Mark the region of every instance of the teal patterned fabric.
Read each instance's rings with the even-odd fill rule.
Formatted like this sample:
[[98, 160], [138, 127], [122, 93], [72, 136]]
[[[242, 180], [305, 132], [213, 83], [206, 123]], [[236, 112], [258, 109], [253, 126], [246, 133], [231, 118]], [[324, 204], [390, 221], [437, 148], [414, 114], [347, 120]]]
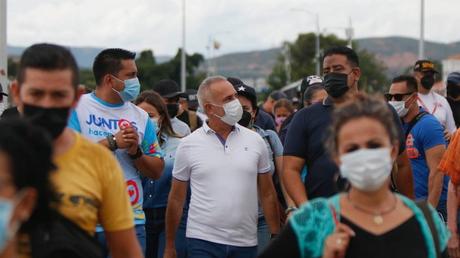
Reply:
[[[322, 256], [323, 244], [326, 238], [335, 231], [335, 226], [332, 209], [334, 209], [338, 220], [340, 220], [340, 195], [336, 195], [328, 199], [320, 198], [311, 201], [305, 204], [294, 213], [289, 222], [297, 238], [300, 253], [302, 258], [316, 258]], [[429, 258], [436, 258], [436, 253], [434, 245], [434, 241], [428, 225], [422, 212], [413, 201], [401, 195], [396, 195], [402, 200], [405, 205], [413, 211], [414, 215], [419, 223], [425, 240], [425, 246], [428, 250]], [[447, 242], [450, 237], [447, 229], [435, 210], [430, 206], [432, 214], [440, 240], [440, 250], [445, 250], [447, 246]]]

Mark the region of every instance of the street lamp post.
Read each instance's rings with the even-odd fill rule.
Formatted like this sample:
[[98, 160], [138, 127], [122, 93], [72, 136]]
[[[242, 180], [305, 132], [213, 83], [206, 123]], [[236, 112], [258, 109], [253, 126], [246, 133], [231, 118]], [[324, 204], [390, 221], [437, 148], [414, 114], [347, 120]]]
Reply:
[[3, 87], [3, 91], [8, 94], [7, 79], [7, 24], [7, 0], [0, 0], [0, 82]]
[[419, 59], [424, 59], [424, 0], [421, 0], [421, 4], [420, 23], [420, 31], [419, 48]]
[[182, 42], [181, 61], [181, 88], [182, 92], [185, 92], [186, 88], [186, 0], [182, 0]]

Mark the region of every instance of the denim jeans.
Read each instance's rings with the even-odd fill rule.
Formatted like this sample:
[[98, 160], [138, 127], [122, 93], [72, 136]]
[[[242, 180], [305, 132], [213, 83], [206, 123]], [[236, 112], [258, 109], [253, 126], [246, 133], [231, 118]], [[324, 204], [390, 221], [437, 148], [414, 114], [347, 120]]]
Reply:
[[258, 218], [258, 239], [257, 254], [261, 254], [261, 253], [268, 245], [270, 241], [271, 237], [271, 233], [269, 228], [264, 217], [263, 216]]
[[249, 247], [240, 247], [228, 245], [220, 244], [198, 239], [191, 238], [187, 238], [188, 254], [189, 254], [188, 258], [255, 258], [257, 255], [257, 246]]
[[[145, 252], [146, 239], [145, 226], [143, 225], [135, 225], [136, 236], [139, 242], [142, 251]], [[101, 245], [104, 251], [104, 257], [110, 258], [111, 256], [109, 252], [109, 251], [106, 239], [105, 234], [104, 232], [97, 232], [95, 236]]]
[[[157, 208], [155, 209], [144, 209], [146, 216], [146, 247], [145, 258], [162, 258], [163, 256], [165, 245], [165, 212], [166, 208]], [[187, 214], [185, 210], [178, 228], [176, 233], [175, 246], [176, 248], [177, 258], [187, 258], [187, 247], [185, 234], [186, 230], [186, 226]]]

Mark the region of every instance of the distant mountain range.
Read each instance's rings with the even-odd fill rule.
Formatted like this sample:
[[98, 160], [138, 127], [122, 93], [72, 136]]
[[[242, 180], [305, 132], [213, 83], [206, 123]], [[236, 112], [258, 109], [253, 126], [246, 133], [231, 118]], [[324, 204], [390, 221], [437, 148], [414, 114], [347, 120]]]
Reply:
[[[277, 58], [281, 52], [281, 48], [272, 48], [272, 49], [226, 54], [207, 61], [213, 66], [217, 66], [217, 73], [227, 76], [232, 76], [249, 79], [263, 78], [267, 78], [276, 62]], [[386, 75], [391, 76], [402, 72], [414, 64], [418, 55], [418, 40], [413, 38], [403, 37], [383, 37], [379, 38], [364, 38], [355, 40], [358, 44], [359, 48], [364, 49], [376, 55], [387, 67]], [[427, 58], [434, 60], [440, 61], [452, 55], [460, 54], [460, 41], [449, 44], [425, 41], [425, 49]], [[79, 47], [71, 47], [71, 51], [75, 56], [80, 67], [90, 68], [94, 58], [103, 48]], [[10, 56], [18, 56], [24, 51], [23, 47], [8, 46], [8, 52]], [[171, 56], [157, 56], [156, 60], [161, 63], [169, 60]]]
[[[75, 57], [79, 67], [84, 68], [91, 68], [94, 60], [97, 54], [103, 50], [103, 48], [85, 47], [70, 47], [71, 51]], [[8, 46], [7, 51], [9, 56], [20, 56], [26, 47]], [[167, 61], [172, 58], [169, 56], [155, 56], [155, 58], [158, 63], [162, 63]]]

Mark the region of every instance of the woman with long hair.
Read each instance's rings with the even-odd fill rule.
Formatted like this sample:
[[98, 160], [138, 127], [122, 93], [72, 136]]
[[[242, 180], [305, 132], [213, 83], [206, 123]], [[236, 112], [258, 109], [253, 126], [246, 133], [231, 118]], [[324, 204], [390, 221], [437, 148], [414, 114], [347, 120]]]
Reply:
[[[143, 180], [144, 197], [144, 202], [143, 206], [146, 217], [146, 258], [163, 257], [165, 241], [165, 218], [168, 196], [171, 188], [172, 174], [176, 150], [180, 142], [181, 136], [177, 135], [173, 129], [167, 108], [159, 94], [153, 91], [149, 90], [141, 93], [134, 103], [139, 107], [145, 110], [156, 126], [156, 131], [162, 151], [164, 152], [164, 169], [160, 178], [156, 180], [146, 179]], [[176, 241], [177, 257], [186, 257], [185, 228], [186, 215], [185, 215], [179, 228], [176, 237]]]

